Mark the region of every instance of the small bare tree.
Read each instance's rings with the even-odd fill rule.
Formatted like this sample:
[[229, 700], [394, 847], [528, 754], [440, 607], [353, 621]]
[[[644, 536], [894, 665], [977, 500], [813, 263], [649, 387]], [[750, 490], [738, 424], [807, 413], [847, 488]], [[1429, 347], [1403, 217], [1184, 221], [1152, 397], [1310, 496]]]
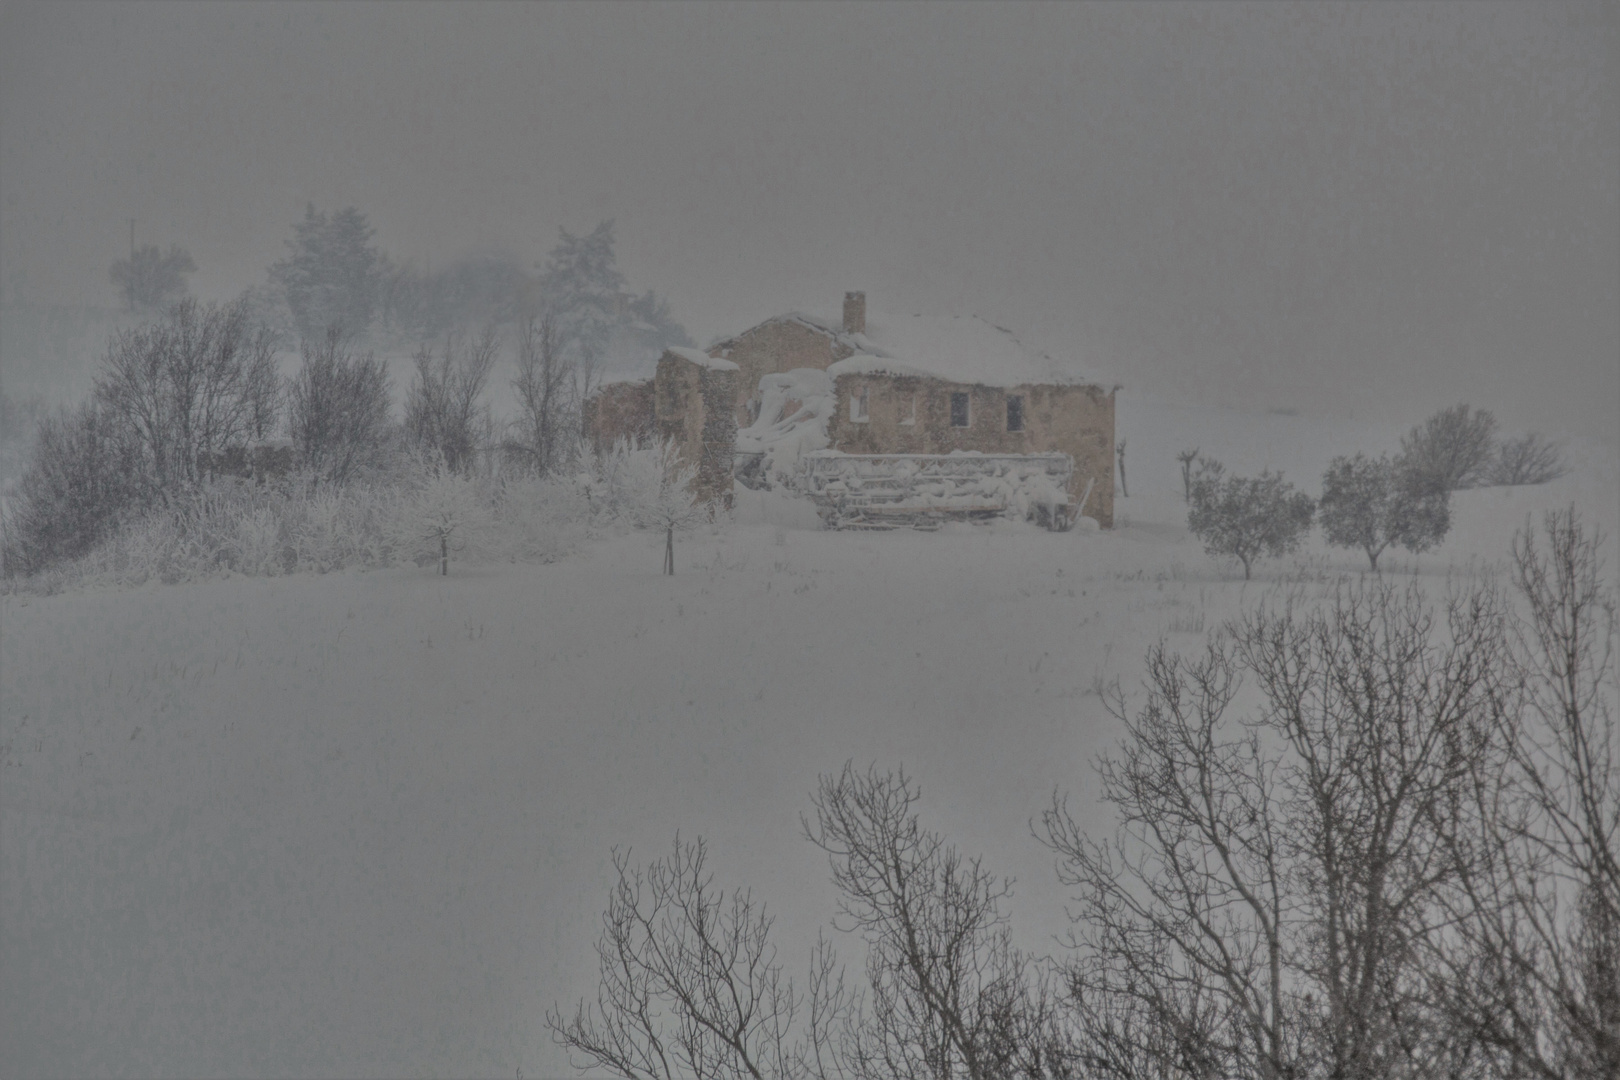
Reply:
[[301, 463], [317, 480], [345, 484], [359, 469], [379, 463], [386, 442], [389, 408], [389, 386], [385, 365], [370, 353], [358, 358], [350, 353], [340, 330], [333, 326], [321, 343], [302, 342], [303, 365], [288, 390], [290, 433]]
[[1126, 480], [1125, 459], [1126, 440], [1122, 438], [1117, 442], [1116, 452], [1120, 482], [1121, 497], [1128, 497], [1128, 488]]
[[508, 446], [531, 470], [547, 476], [565, 465], [566, 452], [577, 444], [577, 399], [575, 393], [579, 377], [575, 364], [564, 357], [560, 335], [555, 317], [549, 311], [539, 319], [530, 318], [523, 325], [518, 338], [517, 373], [511, 384], [517, 394], [520, 410]]
[[858, 772], [848, 763], [838, 776], [823, 776], [813, 802], [815, 816], [802, 819], [805, 836], [828, 855], [834, 883], [840, 892], [841, 931], [859, 933], [867, 947], [865, 993], [852, 998], [836, 1036], [837, 1059], [845, 1073], [859, 1080], [1031, 1077], [1063, 1075], [1070, 1055], [1034, 962], [1012, 946], [1004, 904], [1011, 895], [1011, 880], [991, 875], [977, 858], [965, 858], [939, 834], [921, 826], [915, 809], [921, 790], [903, 773]]
[[446, 338], [437, 356], [424, 344], [413, 357], [417, 370], [405, 402], [405, 429], [418, 450], [440, 460], [451, 472], [470, 473], [476, 467], [478, 454], [485, 448], [489, 424], [487, 410], [479, 403], [498, 350], [499, 338], [494, 327], [487, 327], [465, 344], [453, 336]]
[[261, 324], [252, 331], [246, 342], [247, 355], [244, 393], [248, 409], [246, 435], [252, 441], [262, 441], [275, 436], [281, 413], [283, 391], [282, 380], [278, 372], [277, 353], [277, 336], [271, 327]]
[[556, 1042], [568, 1050], [581, 1069], [601, 1069], [628, 1080], [675, 1080], [679, 1077], [795, 1078], [811, 1072], [796, 1026], [803, 1002], [780, 966], [770, 935], [772, 921], [764, 906], [740, 888], [728, 896], [713, 885], [702, 840], [685, 844], [677, 837], [672, 854], [641, 869], [632, 869], [626, 852], [613, 852], [618, 878], [603, 918], [604, 929], [596, 947], [602, 981], [594, 1004], [581, 1000], [571, 1018], [554, 1009], [545, 1018]]

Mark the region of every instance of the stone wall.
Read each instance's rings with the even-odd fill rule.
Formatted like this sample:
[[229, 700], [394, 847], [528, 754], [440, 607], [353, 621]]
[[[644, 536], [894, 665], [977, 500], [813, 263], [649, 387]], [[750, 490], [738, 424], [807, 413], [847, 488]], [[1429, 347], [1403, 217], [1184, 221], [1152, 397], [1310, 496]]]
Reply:
[[782, 317], [767, 321], [717, 345], [709, 350], [709, 355], [731, 361], [738, 366], [735, 412], [739, 425], [748, 426], [755, 418], [752, 413], [761, 377], [766, 374], [783, 373], [800, 368], [824, 370], [833, 363], [854, 354], [851, 347], [838, 341], [834, 334], [791, 317]]
[[634, 440], [644, 444], [650, 442], [655, 433], [655, 390], [653, 378], [638, 381], [614, 383], [602, 387], [585, 401], [583, 408], [583, 425], [586, 436], [594, 450], [599, 454], [611, 449], [619, 439]]
[[[1002, 453], [1064, 452], [1075, 461], [1070, 493], [1078, 500], [1091, 480], [1095, 481], [1083, 512], [1108, 528], [1113, 520], [1115, 422], [1113, 394], [1096, 385], [1029, 385], [1003, 388], [974, 384], [959, 384], [922, 376], [850, 375], [835, 379], [837, 407], [828, 429], [831, 449], [858, 454], [899, 453], [945, 454], [956, 450]], [[952, 425], [951, 394], [968, 394], [969, 426], [959, 428]], [[1023, 431], [1007, 431], [1007, 398], [1019, 394], [1023, 400]], [[867, 395], [867, 420], [851, 419], [851, 401], [863, 388]]]
[[733, 364], [707, 366], [666, 351], [659, 361], [654, 382], [656, 436], [673, 441], [683, 462], [697, 468], [692, 491], [703, 501], [728, 500], [732, 489], [732, 467], [737, 432], [736, 405], [738, 370]]

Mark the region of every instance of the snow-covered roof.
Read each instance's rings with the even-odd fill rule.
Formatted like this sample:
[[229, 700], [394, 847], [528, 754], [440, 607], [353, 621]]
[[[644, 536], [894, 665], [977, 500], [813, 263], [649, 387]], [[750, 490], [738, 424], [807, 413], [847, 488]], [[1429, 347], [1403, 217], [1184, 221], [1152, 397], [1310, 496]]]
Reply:
[[864, 334], [845, 334], [839, 322], [808, 312], [791, 312], [767, 321], [795, 321], [831, 336], [853, 350], [855, 355], [832, 365], [827, 371], [835, 377], [842, 374], [895, 374], [929, 376], [953, 382], [994, 386], [1095, 384], [1104, 386], [1113, 381], [1073, 363], [1060, 364], [1050, 356], [1026, 348], [1012, 332], [975, 315], [896, 315], [869, 311]]
[[665, 351], [711, 370], [728, 371], [740, 371], [738, 364], [728, 360], [711, 357], [702, 351], [692, 348], [676, 346], [669, 346]]

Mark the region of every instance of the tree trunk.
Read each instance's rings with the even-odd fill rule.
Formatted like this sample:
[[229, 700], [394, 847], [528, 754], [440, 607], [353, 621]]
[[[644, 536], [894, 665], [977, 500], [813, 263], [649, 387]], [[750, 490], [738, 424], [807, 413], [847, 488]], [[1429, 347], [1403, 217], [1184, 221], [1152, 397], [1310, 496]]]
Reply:
[[667, 575], [674, 575], [673, 538], [673, 526], [666, 527], [666, 543], [664, 561], [664, 573]]
[[447, 576], [448, 572], [448, 554], [447, 537], [441, 534], [441, 576]]

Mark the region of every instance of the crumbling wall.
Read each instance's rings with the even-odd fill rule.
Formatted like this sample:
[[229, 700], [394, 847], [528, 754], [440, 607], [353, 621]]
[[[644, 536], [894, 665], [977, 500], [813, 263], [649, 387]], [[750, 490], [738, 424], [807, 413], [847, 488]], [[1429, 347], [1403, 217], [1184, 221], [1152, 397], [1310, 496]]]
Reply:
[[763, 375], [781, 373], [803, 368], [824, 370], [833, 363], [853, 355], [853, 348], [837, 339], [833, 333], [790, 316], [785, 316], [767, 321], [713, 347], [708, 354], [735, 363], [739, 369], [735, 400], [735, 412], [739, 425], [745, 427], [753, 422], [752, 407]]
[[[1068, 454], [1075, 461], [1069, 492], [1077, 500], [1091, 487], [1083, 513], [1109, 528], [1113, 523], [1115, 419], [1113, 394], [1099, 386], [1038, 384], [1007, 387], [955, 383], [923, 376], [848, 374], [835, 379], [836, 407], [827, 427], [830, 448], [852, 454], [948, 454], [955, 450], [1023, 454], [1057, 451]], [[963, 427], [952, 425], [951, 395], [968, 394], [969, 424]], [[1022, 397], [1023, 430], [1007, 431], [1008, 396]], [[867, 400], [866, 419], [852, 419], [851, 402], [864, 388]]]
[[655, 380], [651, 378], [632, 382], [613, 383], [602, 387], [585, 401], [583, 408], [583, 428], [592, 448], [599, 454], [609, 450], [619, 440], [633, 440], [640, 443], [649, 443], [656, 433]]
[[738, 366], [718, 358], [702, 363], [668, 350], [659, 361], [655, 378], [655, 426], [657, 438], [672, 441], [682, 462], [697, 469], [692, 486], [695, 495], [702, 501], [728, 500], [732, 489], [732, 469], [737, 429], [735, 406]]

